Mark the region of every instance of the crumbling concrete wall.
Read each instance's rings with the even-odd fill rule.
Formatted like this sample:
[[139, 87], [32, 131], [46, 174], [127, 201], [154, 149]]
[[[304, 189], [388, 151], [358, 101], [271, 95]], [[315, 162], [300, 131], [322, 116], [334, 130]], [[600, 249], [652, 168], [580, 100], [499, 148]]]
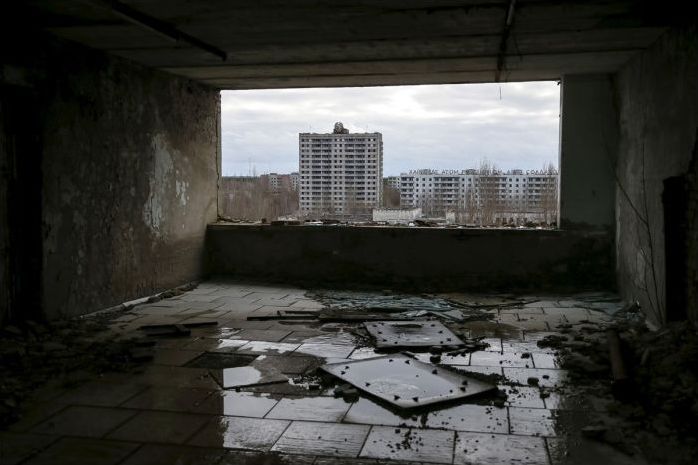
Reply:
[[[668, 32], [647, 50], [639, 54], [620, 71], [617, 77], [617, 88], [620, 116], [620, 141], [617, 170], [618, 176], [616, 214], [617, 270], [620, 289], [625, 299], [638, 300], [649, 315], [659, 322], [663, 321], [667, 313], [665, 290], [665, 260], [664, 219], [662, 199], [663, 181], [670, 177], [683, 175], [687, 172], [696, 140], [698, 122], [698, 30], [694, 27]], [[693, 281], [686, 284], [695, 288], [698, 284], [695, 280], [697, 262], [694, 229], [691, 233], [693, 238], [693, 256], [686, 256], [684, 267], [693, 269]], [[698, 316], [694, 302], [689, 314], [696, 322]], [[696, 215], [694, 202], [692, 215]]]
[[217, 90], [72, 44], [46, 38], [40, 43], [32, 43], [30, 53], [16, 53], [16, 59], [33, 61], [12, 64], [31, 69], [40, 115], [37, 133], [41, 141], [41, 165], [35, 170], [42, 183], [42, 282], [43, 308], [48, 317], [82, 314], [149, 294], [199, 278], [202, 274], [206, 225], [217, 218], [217, 185], [220, 169], [219, 133], [220, 97]]
[[44, 308], [50, 314], [79, 314], [194, 280], [201, 276], [206, 224], [217, 219], [219, 92], [188, 81], [143, 68], [121, 60], [90, 52], [60, 63], [47, 100], [43, 136], [45, 152], [42, 173], [44, 184]]
[[555, 290], [612, 289], [614, 285], [612, 236], [602, 231], [506, 230], [374, 227], [326, 227], [216, 224], [209, 227], [209, 250], [212, 273], [225, 274], [256, 280], [271, 280], [308, 286], [348, 287], [377, 286], [381, 288], [403, 288], [411, 291], [454, 290], [527, 290], [534, 291]]

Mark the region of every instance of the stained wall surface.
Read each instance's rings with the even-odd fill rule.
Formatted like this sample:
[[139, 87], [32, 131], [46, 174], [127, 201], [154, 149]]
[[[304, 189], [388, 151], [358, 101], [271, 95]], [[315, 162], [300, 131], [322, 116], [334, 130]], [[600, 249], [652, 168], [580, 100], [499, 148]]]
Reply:
[[[686, 174], [689, 170], [695, 146], [698, 127], [698, 30], [694, 27], [670, 31], [648, 49], [633, 59], [617, 76], [617, 90], [620, 115], [620, 143], [618, 157], [619, 184], [616, 191], [616, 229], [618, 280], [623, 297], [630, 300], [638, 300], [646, 311], [657, 320], [663, 319], [667, 312], [665, 291], [666, 279], [663, 191], [665, 179]], [[696, 253], [696, 216], [698, 211], [694, 191], [692, 209], [686, 213], [692, 218], [692, 229], [686, 231], [690, 243], [682, 266], [689, 277], [686, 285], [688, 290], [698, 288], [698, 257]], [[698, 319], [698, 311], [695, 300], [688, 312], [694, 320]]]
[[219, 133], [220, 96], [214, 89], [72, 44], [45, 37], [41, 43], [31, 43], [30, 49], [6, 58], [14, 68], [29, 70], [31, 86], [36, 97], [36, 110], [40, 117], [35, 131], [42, 151], [34, 174], [41, 179], [41, 290], [44, 310], [49, 317], [82, 314], [149, 294], [199, 278], [203, 271], [205, 226], [217, 218], [217, 185], [220, 168]]

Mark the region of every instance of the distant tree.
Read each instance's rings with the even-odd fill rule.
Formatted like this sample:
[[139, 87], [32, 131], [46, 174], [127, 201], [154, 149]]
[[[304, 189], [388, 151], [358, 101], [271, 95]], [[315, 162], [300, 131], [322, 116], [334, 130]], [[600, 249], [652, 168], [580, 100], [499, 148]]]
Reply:
[[559, 175], [558, 171], [552, 163], [549, 163], [543, 167], [543, 172], [545, 173], [543, 185], [541, 187], [541, 223], [548, 225], [552, 225], [557, 223], [559, 207], [558, 191]]

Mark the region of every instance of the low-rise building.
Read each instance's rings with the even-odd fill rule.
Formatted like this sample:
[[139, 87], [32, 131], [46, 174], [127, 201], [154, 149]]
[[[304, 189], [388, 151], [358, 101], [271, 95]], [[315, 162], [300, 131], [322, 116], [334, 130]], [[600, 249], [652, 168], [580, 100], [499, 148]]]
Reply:
[[422, 217], [422, 209], [418, 207], [416, 208], [374, 208], [372, 212], [372, 218], [374, 222], [401, 223], [408, 223]]

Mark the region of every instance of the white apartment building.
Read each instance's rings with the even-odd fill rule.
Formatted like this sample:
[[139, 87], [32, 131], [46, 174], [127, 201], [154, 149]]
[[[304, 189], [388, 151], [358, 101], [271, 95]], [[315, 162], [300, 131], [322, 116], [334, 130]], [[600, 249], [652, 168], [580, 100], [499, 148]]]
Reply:
[[457, 222], [483, 225], [504, 224], [522, 224], [527, 222], [544, 223], [548, 224], [557, 222], [558, 201], [558, 175], [556, 171], [542, 170], [513, 170], [506, 172], [497, 171], [483, 172], [474, 169], [458, 171], [440, 171], [424, 169], [401, 174], [400, 179], [400, 199], [401, 207], [421, 207], [426, 215], [443, 215], [449, 212], [456, 212]]
[[380, 206], [382, 201], [383, 146], [381, 133], [360, 133], [350, 134], [341, 123], [336, 123], [333, 133], [299, 133], [300, 197], [299, 202], [301, 215], [342, 216], [370, 216], [372, 208]]

